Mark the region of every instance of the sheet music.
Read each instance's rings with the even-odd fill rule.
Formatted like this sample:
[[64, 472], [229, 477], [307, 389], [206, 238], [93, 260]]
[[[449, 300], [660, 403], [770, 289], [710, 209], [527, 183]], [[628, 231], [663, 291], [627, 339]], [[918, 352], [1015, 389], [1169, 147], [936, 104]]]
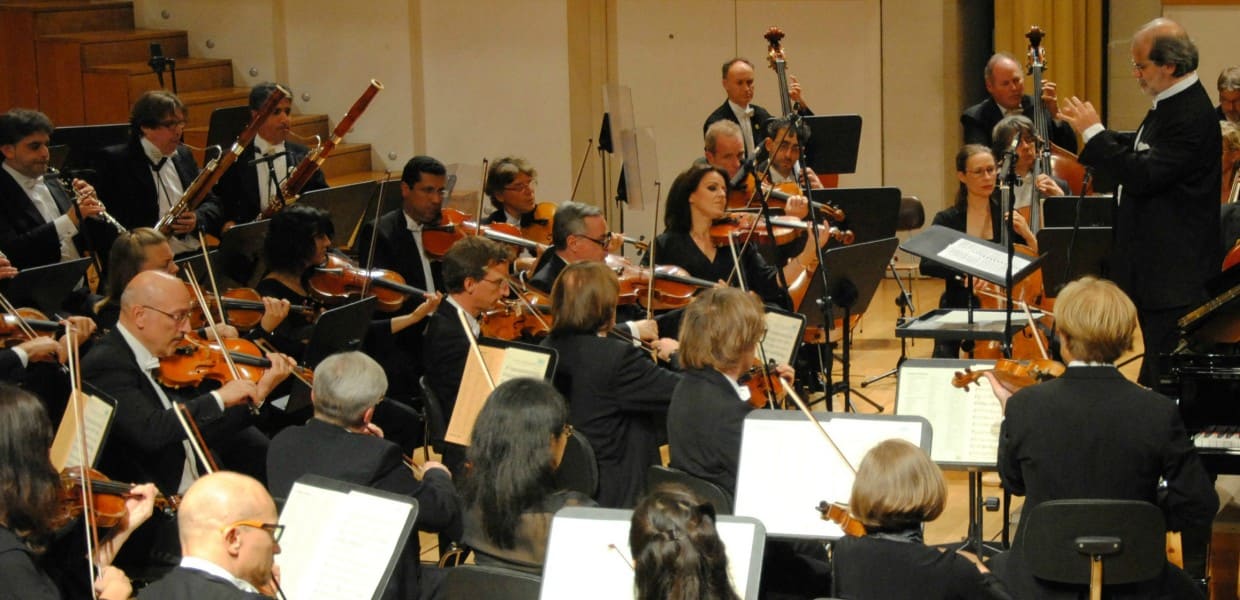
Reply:
[[[62, 419], [53, 442], [51, 453], [52, 465], [59, 471], [67, 467], [79, 466], [83, 465], [81, 442], [77, 432], [77, 416], [71, 402]], [[111, 421], [115, 408], [110, 404], [95, 396], [83, 393], [80, 397], [83, 403], [84, 421], [89, 460], [85, 462], [89, 468], [97, 456], [105, 434]]]
[[[799, 337], [804, 321], [804, 316], [791, 316], [774, 312], [766, 312], [764, 316], [767, 328], [765, 337], [761, 344], [761, 350], [765, 352], [766, 358], [775, 360], [778, 364], [794, 364], [794, 354], [800, 341]], [[762, 355], [757, 349], [754, 354], [761, 359]]]
[[[951, 380], [959, 367], [931, 367], [921, 368], [904, 366], [899, 373], [897, 396], [897, 414], [923, 416], [931, 423], [936, 436], [930, 457], [936, 462], [954, 462], [984, 465], [996, 465], [1000, 425], [1003, 418], [1001, 406], [987, 379], [981, 378], [967, 390], [952, 387]], [[991, 364], [971, 365], [972, 370], [991, 369]]]
[[[938, 257], [942, 259], [969, 265], [997, 280], [1003, 281], [1007, 272], [1007, 253], [972, 241], [965, 238], [960, 238], [950, 243], [938, 253]], [[1018, 273], [1032, 262], [1027, 258], [1017, 255], [1012, 260], [1012, 273]]]
[[[1006, 322], [1006, 315], [1005, 311], [986, 310], [988, 311], [974, 310], [973, 315], [973, 323], [978, 324], [1001, 323]], [[941, 324], [968, 324], [968, 310], [958, 309], [943, 314], [934, 320]], [[1013, 310], [1012, 321], [1017, 324], [1029, 322], [1027, 317], [1021, 310]], [[1044, 316], [1041, 311], [1032, 311], [1033, 320], [1037, 320]]]
[[515, 347], [509, 347], [504, 351], [503, 362], [497, 381], [497, 385], [512, 379], [523, 377], [541, 380], [545, 378], [547, 368], [550, 361], [550, 354], [535, 352]]
[[283, 586], [287, 597], [349, 600], [373, 597], [394, 554], [402, 549], [397, 545], [414, 504], [384, 498], [356, 491], [346, 493], [297, 483], [291, 492], [279, 522], [287, 526], [281, 545], [282, 553], [275, 558], [281, 569]]

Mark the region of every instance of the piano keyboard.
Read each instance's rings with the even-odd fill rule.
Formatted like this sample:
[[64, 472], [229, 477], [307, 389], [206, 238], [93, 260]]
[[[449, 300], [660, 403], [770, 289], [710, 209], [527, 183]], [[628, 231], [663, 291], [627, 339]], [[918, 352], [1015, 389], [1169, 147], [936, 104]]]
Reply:
[[1192, 436], [1195, 447], [1199, 448], [1240, 451], [1240, 426], [1211, 426]]

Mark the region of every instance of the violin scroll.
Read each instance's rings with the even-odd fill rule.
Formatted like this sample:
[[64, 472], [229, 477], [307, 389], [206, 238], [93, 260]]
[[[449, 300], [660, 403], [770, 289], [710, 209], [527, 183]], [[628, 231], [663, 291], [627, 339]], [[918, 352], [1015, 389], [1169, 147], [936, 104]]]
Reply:
[[856, 537], [861, 537], [867, 534], [864, 524], [852, 516], [850, 511], [847, 505], [840, 503], [821, 501], [817, 508], [820, 512], [823, 520], [831, 521], [840, 527], [846, 535]]

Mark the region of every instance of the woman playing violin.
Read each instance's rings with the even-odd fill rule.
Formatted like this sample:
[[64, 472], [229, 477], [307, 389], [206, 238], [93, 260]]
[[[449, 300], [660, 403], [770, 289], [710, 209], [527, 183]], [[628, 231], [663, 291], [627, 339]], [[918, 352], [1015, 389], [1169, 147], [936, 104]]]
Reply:
[[[865, 527], [866, 535], [859, 537], [845, 537], [834, 542], [833, 596], [861, 600], [1010, 599], [1002, 583], [973, 555], [943, 551], [924, 545], [922, 523], [936, 519], [943, 511], [947, 495], [946, 485], [940, 470], [920, 448], [901, 439], [888, 439], [869, 449], [858, 467], [849, 502], [850, 510]], [[878, 576], [875, 569], [880, 567], [900, 576]]]
[[[727, 184], [724, 170], [705, 165], [695, 164], [676, 178], [669, 190], [664, 218], [665, 230], [655, 241], [655, 260], [660, 264], [672, 264], [684, 268], [694, 277], [711, 281], [721, 281], [738, 284], [732, 252], [728, 246], [717, 247], [711, 237], [711, 225], [726, 216]], [[763, 259], [754, 241], [741, 245], [739, 237], [736, 241], [741, 273], [746, 287], [754, 291], [766, 302], [783, 306], [791, 304], [786, 291], [779, 286], [777, 270]], [[808, 260], [813, 248], [809, 244], [801, 258], [790, 262], [784, 267], [786, 276], [792, 279], [802, 272], [797, 260]], [[747, 231], [747, 220], [742, 217], [738, 229]]]
[[[963, 146], [956, 156], [956, 176], [960, 183], [954, 205], [937, 213], [932, 223], [964, 232], [974, 237], [998, 242], [1001, 238], [1001, 228], [1005, 221], [1009, 222], [1010, 233], [1017, 236], [1036, 252], [1037, 242], [1024, 217], [1018, 211], [1005, 220], [996, 195], [998, 170], [994, 156], [988, 148], [975, 143]], [[945, 282], [945, 290], [940, 299], [940, 308], [967, 308], [972, 301], [974, 307], [979, 306], [977, 298], [958, 277], [959, 272], [927, 259], [922, 259], [920, 269], [923, 274], [943, 278]], [[959, 341], [943, 340], [936, 344], [933, 356], [939, 358], [958, 358], [961, 345]]]
[[600, 487], [596, 498], [601, 506], [616, 508], [632, 507], [642, 492], [646, 468], [660, 462], [658, 447], [663, 436], [661, 423], [673, 391], [680, 379], [679, 375], [659, 366], [638, 348], [627, 342], [604, 336], [614, 327], [619, 285], [615, 274], [605, 264], [598, 262], [580, 262], [566, 267], [555, 282], [551, 296], [554, 323], [548, 339], [542, 344], [558, 351], [559, 361], [555, 375], [555, 386], [569, 402], [570, 423], [590, 441], [599, 464]]
[[[52, 427], [40, 401], [26, 391], [0, 383], [0, 480], [7, 483], [0, 487], [0, 581], [0, 599], [56, 599], [89, 595], [91, 583], [86, 580], [87, 568], [82, 519], [63, 525], [61, 479], [52, 465], [49, 454], [52, 441]], [[125, 501], [127, 515], [109, 539], [96, 548], [95, 559], [101, 575], [92, 583], [97, 597], [106, 600], [131, 598], [132, 588], [124, 573], [110, 565], [115, 554], [134, 531], [152, 515], [156, 491], [153, 483], [133, 487]]]
[[[682, 319], [679, 360], [685, 371], [672, 396], [667, 422], [671, 466], [718, 485], [730, 494], [734, 494], [740, 454], [742, 422], [753, 407], [749, 404], [749, 390], [736, 381], [754, 365], [755, 349], [766, 333], [762, 305], [754, 296], [734, 288], [718, 288], [704, 291], [685, 310]], [[791, 380], [792, 369], [785, 365], [773, 370]]]
[[[287, 300], [294, 304], [304, 304], [314, 302], [307, 279], [316, 266], [324, 264], [328, 254], [334, 229], [329, 213], [311, 206], [293, 205], [272, 217], [264, 244], [264, 254], [269, 272], [255, 287], [261, 295]], [[417, 323], [434, 311], [438, 304], [437, 296], [408, 313], [385, 319], [378, 319], [372, 322], [367, 343], [378, 343]], [[302, 315], [290, 315], [275, 331], [273, 342], [280, 351], [296, 356], [302, 355], [313, 324], [310, 318]]]

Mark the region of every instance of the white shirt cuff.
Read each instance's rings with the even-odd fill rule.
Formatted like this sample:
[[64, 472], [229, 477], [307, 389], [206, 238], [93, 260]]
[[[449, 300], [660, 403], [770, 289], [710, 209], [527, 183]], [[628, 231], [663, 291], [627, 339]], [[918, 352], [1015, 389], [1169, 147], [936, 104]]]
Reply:
[[623, 324], [629, 332], [633, 340], [631, 343], [634, 346], [640, 346], [640, 333], [636, 322], [628, 321], [623, 323]]
[[224, 402], [221, 395], [216, 391], [211, 391], [210, 394], [215, 400], [221, 412], [225, 410]]
[[1087, 128], [1082, 134], [1083, 142], [1088, 143], [1090, 139], [1099, 133], [1105, 130], [1105, 127], [1101, 124], [1094, 124]]
[[16, 347], [11, 348], [16, 355], [19, 359], [23, 367], [27, 367], [29, 360], [29, 356], [27, 352], [23, 349], [15, 346]]
[[78, 227], [74, 225], [68, 214], [62, 214], [56, 218], [53, 222], [58, 234], [59, 239], [64, 240], [70, 239], [78, 233]]

